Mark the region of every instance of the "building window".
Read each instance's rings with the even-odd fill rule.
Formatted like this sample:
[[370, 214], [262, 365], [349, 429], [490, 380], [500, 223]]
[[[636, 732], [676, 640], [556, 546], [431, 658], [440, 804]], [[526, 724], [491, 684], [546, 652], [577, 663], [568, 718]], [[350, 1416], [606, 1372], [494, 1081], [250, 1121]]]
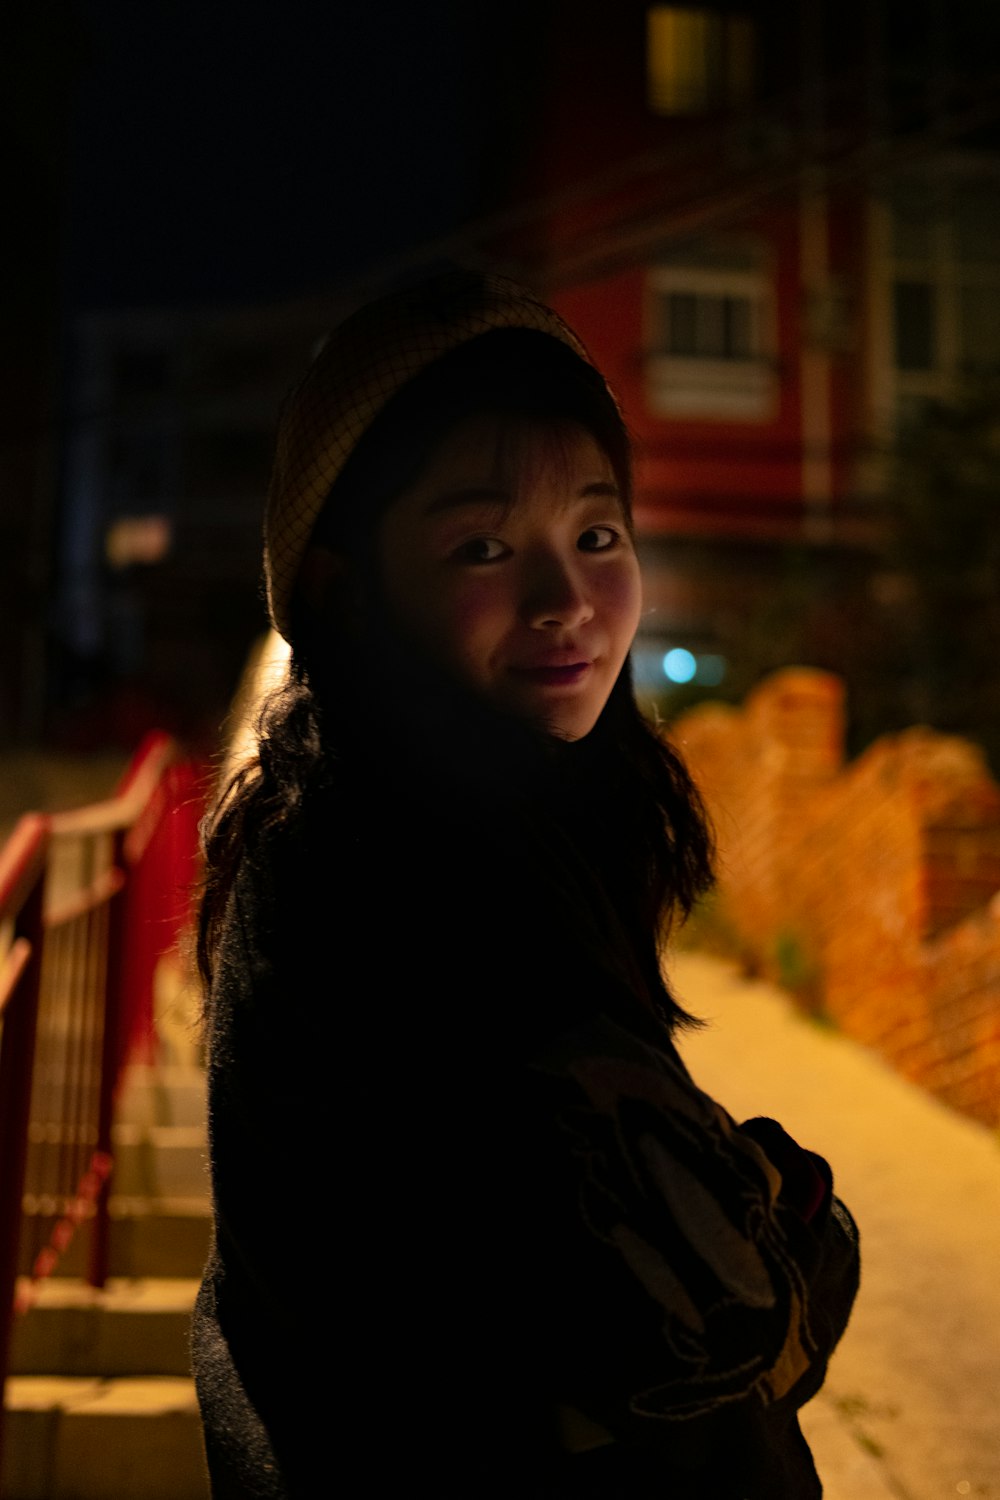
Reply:
[[647, 92], [650, 109], [656, 114], [678, 116], [695, 115], [738, 106], [751, 100], [753, 80], [753, 28], [750, 19], [737, 14], [723, 14], [704, 8], [651, 5], [647, 11]]
[[926, 399], [947, 399], [964, 376], [999, 371], [1000, 363], [1000, 202], [995, 177], [984, 176], [980, 168], [957, 163], [953, 172], [915, 173], [900, 177], [889, 194], [890, 260], [888, 271], [892, 319], [892, 356], [898, 405], [913, 407]]
[[1000, 371], [1000, 277], [995, 277], [991, 284], [968, 284], [958, 287], [958, 339], [965, 369], [982, 373]]
[[932, 370], [935, 364], [934, 307], [934, 288], [926, 283], [910, 281], [897, 281], [893, 288], [894, 304], [895, 361], [898, 370]]
[[761, 420], [773, 414], [776, 397], [776, 380], [773, 357], [773, 313], [770, 283], [759, 253], [707, 246], [693, 247], [665, 258], [649, 269], [646, 347], [646, 390], [649, 409], [663, 415], [752, 420]]
[[105, 536], [105, 556], [112, 569], [120, 570], [135, 564], [151, 565], [162, 561], [170, 552], [172, 541], [172, 523], [165, 515], [152, 514], [148, 515], [121, 516], [111, 524]]
[[658, 301], [664, 325], [658, 343], [663, 352], [675, 356], [722, 360], [745, 360], [754, 358], [756, 309], [754, 296], [722, 291], [666, 291]]

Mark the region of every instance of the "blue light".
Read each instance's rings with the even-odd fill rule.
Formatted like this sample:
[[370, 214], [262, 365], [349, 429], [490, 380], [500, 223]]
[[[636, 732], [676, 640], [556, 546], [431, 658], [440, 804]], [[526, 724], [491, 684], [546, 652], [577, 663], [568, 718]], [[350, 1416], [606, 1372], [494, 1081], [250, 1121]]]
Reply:
[[664, 655], [662, 664], [664, 675], [671, 681], [677, 683], [684, 683], [689, 682], [694, 678], [697, 665], [694, 655], [684, 648], [673, 648]]

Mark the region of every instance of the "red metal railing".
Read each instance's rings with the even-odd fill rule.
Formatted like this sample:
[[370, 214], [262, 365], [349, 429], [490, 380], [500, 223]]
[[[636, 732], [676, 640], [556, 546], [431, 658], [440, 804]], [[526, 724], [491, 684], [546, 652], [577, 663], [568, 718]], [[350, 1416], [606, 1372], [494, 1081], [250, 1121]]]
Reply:
[[[43, 895], [49, 835], [47, 819], [31, 813], [21, 819], [0, 854], [0, 1098], [0, 1397], [7, 1368], [14, 1306], [31, 1092], [31, 1062], [35, 1049], [43, 944]], [[0, 1400], [0, 1436], [2, 1440], [2, 1404]]]
[[9, 990], [0, 1046], [0, 1277], [0, 1385], [6, 1374], [12, 1309], [29, 1307], [35, 1283], [52, 1272], [84, 1222], [90, 1230], [88, 1281], [103, 1286], [108, 1273], [112, 1132], [117, 1091], [126, 1062], [135, 1055], [151, 1057], [155, 1050], [153, 991], [157, 962], [174, 947], [187, 918], [196, 874], [197, 826], [203, 803], [201, 774], [167, 735], [153, 734], [139, 747], [113, 799], [48, 818], [24, 818], [0, 856], [0, 934], [7, 930], [7, 947], [0, 949], [0, 993]]

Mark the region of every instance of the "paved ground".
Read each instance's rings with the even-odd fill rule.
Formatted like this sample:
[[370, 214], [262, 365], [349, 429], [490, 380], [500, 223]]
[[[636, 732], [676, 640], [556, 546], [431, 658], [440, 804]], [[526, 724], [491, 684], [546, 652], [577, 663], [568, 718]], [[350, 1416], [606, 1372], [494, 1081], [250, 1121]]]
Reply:
[[678, 953], [670, 964], [674, 986], [687, 1007], [713, 1024], [683, 1042], [682, 1051], [697, 1081], [738, 1118], [767, 1113], [779, 1119], [800, 1142], [823, 1153], [833, 1165], [837, 1189], [860, 1222], [863, 1257], [862, 1289], [849, 1329], [832, 1362], [826, 1387], [803, 1414], [829, 1500], [939, 1500], [960, 1495], [1000, 1500], [1000, 1136], [946, 1109], [901, 1079], [863, 1048], [797, 1014], [783, 993], [763, 983], [743, 981], [735, 967], [704, 955]]
[[25, 750], [7, 752], [0, 756], [0, 844], [6, 839], [20, 815], [26, 812], [54, 812], [89, 804], [110, 797], [129, 760], [126, 755], [110, 752], [87, 756]]

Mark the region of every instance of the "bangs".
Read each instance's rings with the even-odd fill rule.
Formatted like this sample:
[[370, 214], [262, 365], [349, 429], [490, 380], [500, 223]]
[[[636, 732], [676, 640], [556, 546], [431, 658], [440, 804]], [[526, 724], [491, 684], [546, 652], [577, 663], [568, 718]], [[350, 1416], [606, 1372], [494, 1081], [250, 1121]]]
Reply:
[[550, 462], [566, 465], [571, 436], [581, 428], [592, 437], [608, 458], [619, 489], [622, 512], [631, 527], [631, 454], [628, 433], [616, 403], [600, 373], [568, 347], [548, 334], [522, 329], [502, 329], [485, 333], [447, 354], [419, 374], [393, 397], [359, 442], [330, 493], [313, 537], [364, 553], [384, 513], [395, 498], [417, 482], [436, 448], [459, 423], [476, 414], [492, 414], [502, 419], [501, 461], [506, 464]]
[[612, 471], [619, 493], [619, 503], [630, 532], [632, 527], [626, 496], [612, 457], [594, 433], [577, 420], [567, 417], [546, 418], [506, 412], [483, 413], [496, 418], [496, 437], [492, 458], [494, 469], [516, 502], [521, 487], [530, 489], [541, 475], [554, 476], [560, 486], [568, 490], [579, 459], [578, 444], [581, 437], [590, 437]]

